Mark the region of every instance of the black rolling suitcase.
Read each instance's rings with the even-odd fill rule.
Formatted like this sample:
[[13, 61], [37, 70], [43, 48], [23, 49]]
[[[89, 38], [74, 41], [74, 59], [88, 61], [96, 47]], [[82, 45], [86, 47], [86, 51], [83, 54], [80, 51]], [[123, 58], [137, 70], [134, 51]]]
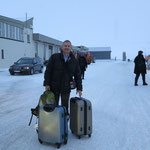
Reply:
[[77, 97], [74, 97], [70, 99], [70, 128], [73, 134], [77, 135], [79, 139], [83, 135], [89, 135], [87, 136], [91, 137], [92, 131], [92, 106], [90, 101], [86, 99]]

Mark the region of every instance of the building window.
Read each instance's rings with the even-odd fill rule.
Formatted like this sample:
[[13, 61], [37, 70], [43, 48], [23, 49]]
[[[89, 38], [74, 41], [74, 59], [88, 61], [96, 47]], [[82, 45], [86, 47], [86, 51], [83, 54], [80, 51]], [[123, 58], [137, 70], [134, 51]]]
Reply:
[[8, 23], [8, 37], [6, 38], [10, 38], [10, 25]]
[[3, 36], [6, 37], [6, 23], [4, 23], [4, 31]]
[[21, 28], [17, 28], [19, 27], [13, 26], [11, 25], [6, 23], [0, 22], [0, 37], [2, 37], [16, 40], [23, 41], [24, 40], [23, 35], [23, 29]]
[[15, 28], [16, 27], [12, 26], [12, 38], [15, 39]]
[[30, 43], [30, 35], [27, 35], [27, 42]]
[[8, 32], [9, 28], [8, 30], [8, 24], [6, 24], [6, 37], [9, 38]]
[[53, 48], [53, 46], [49, 45], [49, 49], [52, 50]]
[[45, 62], [46, 58], [46, 44], [44, 44], [44, 52], [43, 59]]
[[12, 40], [13, 36], [13, 28], [10, 24], [10, 37]]
[[19, 40], [23, 41], [23, 29], [19, 28]]
[[5, 32], [4, 23], [2, 23], [2, 36], [5, 37]]
[[19, 40], [19, 28], [16, 27], [16, 40]]
[[0, 36], [2, 36], [2, 22], [0, 22]]
[[25, 40], [23, 38], [23, 29], [21, 29], [21, 41]]
[[1, 53], [1, 59], [4, 59], [4, 50], [2, 48]]
[[36, 42], [35, 45], [35, 57], [38, 57], [38, 42]]

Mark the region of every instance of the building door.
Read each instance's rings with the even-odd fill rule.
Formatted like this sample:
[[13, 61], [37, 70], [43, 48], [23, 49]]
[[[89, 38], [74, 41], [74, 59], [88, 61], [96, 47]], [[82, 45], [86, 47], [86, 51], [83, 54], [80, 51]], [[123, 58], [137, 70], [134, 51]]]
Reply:
[[44, 44], [44, 52], [43, 59], [45, 62], [46, 58], [46, 44]]
[[53, 46], [49, 45], [49, 58], [53, 53]]
[[36, 44], [35, 47], [35, 57], [38, 57], [38, 42], [34, 43]]

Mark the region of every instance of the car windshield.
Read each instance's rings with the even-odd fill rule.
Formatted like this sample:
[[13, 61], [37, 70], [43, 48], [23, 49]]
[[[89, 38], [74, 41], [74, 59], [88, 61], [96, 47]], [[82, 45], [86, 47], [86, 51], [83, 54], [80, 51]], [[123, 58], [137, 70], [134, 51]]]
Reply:
[[33, 60], [31, 59], [21, 59], [16, 62], [19, 64], [32, 64], [33, 62]]

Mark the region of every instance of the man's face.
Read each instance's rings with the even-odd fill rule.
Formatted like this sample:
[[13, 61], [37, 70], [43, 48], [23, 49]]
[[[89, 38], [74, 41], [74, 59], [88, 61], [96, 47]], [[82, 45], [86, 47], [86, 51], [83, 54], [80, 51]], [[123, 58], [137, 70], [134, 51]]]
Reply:
[[71, 43], [69, 42], [65, 42], [62, 46], [62, 50], [64, 54], [68, 55], [72, 49]]

